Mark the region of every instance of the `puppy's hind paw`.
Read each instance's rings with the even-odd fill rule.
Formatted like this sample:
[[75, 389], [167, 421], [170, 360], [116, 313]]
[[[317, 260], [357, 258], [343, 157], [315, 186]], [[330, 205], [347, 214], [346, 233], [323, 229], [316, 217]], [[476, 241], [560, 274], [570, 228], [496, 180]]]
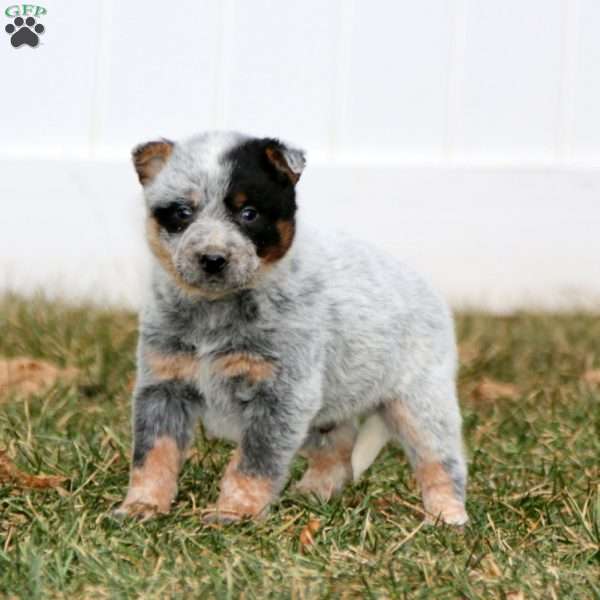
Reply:
[[453, 502], [446, 506], [440, 508], [439, 512], [428, 512], [424, 522], [429, 525], [433, 525], [444, 524], [457, 527], [461, 527], [468, 523], [469, 519], [468, 515], [463, 505], [457, 502]]
[[325, 503], [342, 490], [347, 481], [351, 480], [351, 475], [350, 470], [343, 465], [336, 465], [335, 468], [325, 471], [309, 467], [299, 482], [295, 484], [294, 489], [300, 493], [306, 495], [314, 495]]

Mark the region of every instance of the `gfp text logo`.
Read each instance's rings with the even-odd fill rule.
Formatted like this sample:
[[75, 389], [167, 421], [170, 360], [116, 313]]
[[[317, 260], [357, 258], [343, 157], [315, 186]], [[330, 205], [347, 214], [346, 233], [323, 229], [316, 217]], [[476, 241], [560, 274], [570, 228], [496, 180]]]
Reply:
[[12, 23], [7, 24], [5, 28], [6, 33], [10, 35], [10, 41], [13, 47], [17, 48], [24, 45], [27, 45], [34, 48], [38, 46], [39, 42], [39, 35], [44, 33], [45, 27], [35, 20], [47, 14], [46, 7], [35, 5], [24, 4], [8, 6], [5, 10], [5, 16], [12, 19]]

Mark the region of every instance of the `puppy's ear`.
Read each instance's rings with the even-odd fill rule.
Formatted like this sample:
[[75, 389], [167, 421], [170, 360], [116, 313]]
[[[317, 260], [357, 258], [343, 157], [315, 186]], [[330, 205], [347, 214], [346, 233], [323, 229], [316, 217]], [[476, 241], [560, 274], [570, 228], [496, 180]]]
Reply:
[[291, 183], [295, 185], [298, 181], [304, 169], [306, 162], [304, 151], [284, 144], [277, 140], [266, 139], [265, 155], [271, 167], [275, 168], [276, 171], [288, 178]]
[[148, 142], [135, 147], [132, 152], [132, 158], [140, 183], [144, 186], [151, 182], [165, 165], [173, 150], [174, 143], [165, 139]]

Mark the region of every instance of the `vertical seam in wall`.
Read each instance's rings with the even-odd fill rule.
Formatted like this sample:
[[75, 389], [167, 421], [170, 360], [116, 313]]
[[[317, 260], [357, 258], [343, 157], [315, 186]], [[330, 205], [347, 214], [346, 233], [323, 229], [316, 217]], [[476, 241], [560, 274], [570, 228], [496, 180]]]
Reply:
[[97, 43], [92, 94], [90, 109], [90, 123], [88, 141], [88, 158], [95, 158], [98, 154], [98, 147], [106, 116], [110, 62], [110, 33], [112, 9], [112, 0], [99, 0], [98, 7]]
[[445, 127], [442, 154], [442, 158], [449, 160], [455, 158], [457, 147], [462, 130], [463, 122], [461, 117], [464, 109], [462, 95], [465, 79], [465, 64], [467, 40], [467, 0], [454, 0], [451, 4], [451, 12], [450, 16], [451, 22], [450, 41], [448, 55]]
[[353, 34], [355, 10], [355, 0], [340, 0], [339, 6], [340, 10], [340, 15], [336, 53], [336, 68], [332, 94], [332, 111], [328, 153], [330, 159], [335, 159], [340, 151], [342, 137], [347, 123], [348, 99], [348, 90], [350, 74], [350, 50]]
[[574, 119], [574, 94], [577, 54], [578, 36], [579, 0], [562, 0], [561, 7], [561, 41], [560, 74], [557, 113], [557, 123], [554, 152], [555, 158], [562, 163], [570, 157]]
[[214, 67], [213, 123], [215, 128], [222, 129], [226, 127], [227, 123], [227, 116], [228, 94], [231, 74], [232, 62], [232, 32], [235, 26], [235, 0], [223, 0], [219, 2], [220, 10], [220, 17], [218, 25], [218, 30], [217, 49]]

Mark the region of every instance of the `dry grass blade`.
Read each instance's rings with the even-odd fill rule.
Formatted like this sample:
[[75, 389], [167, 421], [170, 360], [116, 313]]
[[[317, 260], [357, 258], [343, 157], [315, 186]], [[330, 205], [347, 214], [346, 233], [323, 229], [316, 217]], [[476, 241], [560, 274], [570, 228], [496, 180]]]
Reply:
[[500, 382], [484, 377], [473, 390], [473, 396], [476, 400], [481, 401], [493, 402], [502, 398], [515, 399], [520, 396], [520, 390], [515, 384]]
[[600, 369], [590, 369], [585, 372], [582, 376], [583, 381], [589, 384], [598, 385], [600, 384]]
[[25, 357], [6, 359], [0, 359], [0, 397], [8, 394], [15, 393], [22, 395], [36, 394], [49, 388], [60, 380], [68, 382], [73, 380], [78, 374], [78, 370], [72, 367], [61, 368], [49, 362]]
[[320, 520], [316, 518], [311, 518], [307, 524], [302, 530], [300, 534], [299, 539], [300, 545], [303, 550], [313, 545], [314, 545], [314, 536], [319, 530], [321, 526]]
[[460, 363], [463, 365], [469, 365], [473, 363], [480, 355], [480, 350], [475, 344], [471, 344], [461, 343], [458, 348], [459, 352]]
[[34, 489], [39, 489], [56, 488], [68, 478], [60, 476], [30, 475], [18, 469], [6, 454], [6, 452], [0, 451], [0, 483], [8, 482], [20, 487]]

